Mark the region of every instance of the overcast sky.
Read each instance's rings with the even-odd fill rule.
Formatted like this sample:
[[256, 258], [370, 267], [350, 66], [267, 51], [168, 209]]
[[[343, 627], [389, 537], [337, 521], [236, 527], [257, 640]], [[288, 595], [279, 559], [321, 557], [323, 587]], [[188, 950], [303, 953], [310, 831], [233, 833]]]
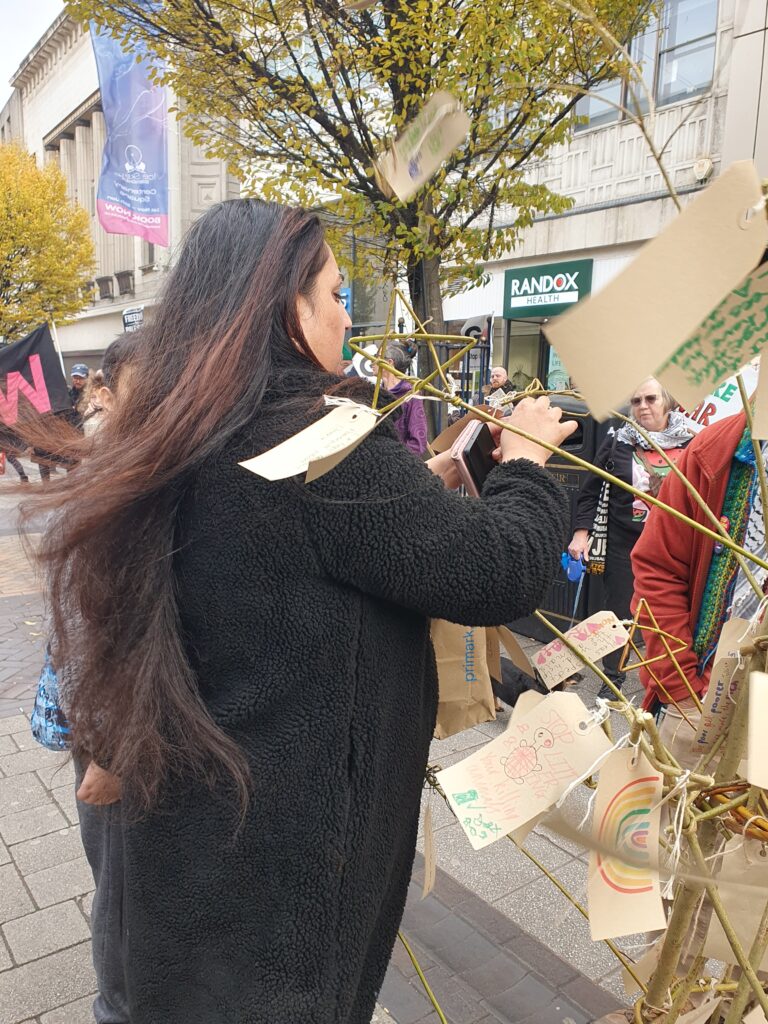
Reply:
[[63, 0], [0, 0], [0, 108], [4, 105], [12, 91], [8, 83], [10, 78], [23, 60], [63, 8]]

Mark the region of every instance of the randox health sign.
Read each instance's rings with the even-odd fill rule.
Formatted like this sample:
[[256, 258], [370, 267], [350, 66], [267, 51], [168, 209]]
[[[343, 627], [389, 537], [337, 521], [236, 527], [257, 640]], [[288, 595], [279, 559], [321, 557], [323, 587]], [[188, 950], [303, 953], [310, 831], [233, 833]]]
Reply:
[[533, 316], [549, 317], [561, 313], [590, 293], [592, 282], [593, 259], [586, 259], [512, 269], [505, 271], [504, 290], [504, 317], [508, 319], [525, 319]]

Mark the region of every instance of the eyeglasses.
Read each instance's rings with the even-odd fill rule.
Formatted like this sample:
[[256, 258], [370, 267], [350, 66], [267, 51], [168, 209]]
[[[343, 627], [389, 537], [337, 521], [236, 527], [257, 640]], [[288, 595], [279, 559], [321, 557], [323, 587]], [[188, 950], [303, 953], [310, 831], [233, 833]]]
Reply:
[[649, 405], [653, 405], [658, 401], [660, 396], [655, 394], [650, 395], [640, 396], [635, 396], [631, 398], [631, 405], [635, 407], [639, 406], [645, 402]]

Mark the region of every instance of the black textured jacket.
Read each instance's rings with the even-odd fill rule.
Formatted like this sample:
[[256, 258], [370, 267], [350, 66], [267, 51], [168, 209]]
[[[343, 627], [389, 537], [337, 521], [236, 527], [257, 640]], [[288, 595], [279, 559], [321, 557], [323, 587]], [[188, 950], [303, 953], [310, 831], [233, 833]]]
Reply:
[[[611, 486], [608, 508], [608, 552], [623, 558], [628, 556], [641, 533], [643, 524], [633, 522], [633, 495], [615, 486]], [[629, 484], [633, 484], [633, 468], [634, 446], [626, 443], [615, 441], [615, 434], [610, 434], [604, 439], [593, 460], [594, 465], [611, 473]], [[587, 529], [591, 532], [603, 483], [601, 478], [590, 472], [586, 477], [575, 503], [573, 529]]]
[[[563, 493], [544, 470], [523, 460], [495, 468], [489, 476], [481, 499], [462, 498], [444, 487], [384, 423], [335, 469], [310, 486], [295, 480], [269, 483], [236, 465], [266, 447], [257, 427], [245, 432], [203, 468], [181, 509], [176, 567], [179, 606], [202, 696], [216, 721], [238, 738], [253, 770], [254, 796], [241, 829], [231, 805], [196, 783], [173, 784], [157, 811], [124, 829], [126, 969], [132, 1024], [368, 1024], [401, 919], [415, 846], [422, 780], [436, 713], [437, 683], [428, 625], [430, 615], [476, 625], [505, 623], [532, 611], [548, 586], [562, 549], [566, 505]], [[492, 578], [477, 567], [494, 564]]]

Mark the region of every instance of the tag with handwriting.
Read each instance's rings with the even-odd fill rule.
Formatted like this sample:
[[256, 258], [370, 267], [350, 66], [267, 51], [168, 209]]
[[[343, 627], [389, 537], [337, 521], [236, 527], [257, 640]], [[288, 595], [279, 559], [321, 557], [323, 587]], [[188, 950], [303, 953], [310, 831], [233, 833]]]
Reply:
[[407, 124], [389, 151], [376, 161], [374, 167], [378, 181], [404, 202], [417, 192], [437, 171], [454, 150], [464, 142], [470, 130], [470, 120], [457, 99], [445, 91], [437, 91], [414, 118]]
[[[624, 646], [629, 639], [629, 635], [613, 612], [601, 611], [591, 616], [567, 631], [564, 635], [593, 662]], [[558, 638], [542, 648], [535, 656], [534, 665], [548, 689], [551, 689], [583, 668], [585, 663]]]
[[[698, 727], [691, 745], [691, 751], [695, 754], [703, 754], [709, 752], [715, 743], [727, 729], [730, 723], [735, 705], [734, 698], [740, 682], [740, 677], [737, 671], [738, 663], [737, 659], [732, 657], [724, 657], [719, 659], [713, 667]], [[682, 719], [677, 731], [691, 728]]]
[[752, 785], [764, 788], [768, 787], [768, 749], [765, 738], [765, 725], [768, 720], [768, 673], [752, 671], [749, 680], [749, 707], [747, 757], [747, 778]]
[[[378, 416], [374, 411], [359, 405], [341, 405], [334, 408], [324, 416], [285, 441], [260, 455], [240, 463], [242, 467], [271, 481], [289, 478], [307, 471], [307, 483], [331, 469], [364, 440], [377, 424]], [[311, 464], [319, 464], [312, 470]]]
[[515, 830], [554, 804], [571, 784], [593, 768], [596, 761], [612, 747], [605, 734], [594, 722], [582, 701], [573, 693], [554, 693], [547, 696], [528, 713], [515, 720], [503, 734], [460, 762], [438, 773], [438, 778], [452, 808], [474, 848], [481, 849]]
[[[624, 271], [599, 292], [576, 304], [570, 311], [549, 321], [544, 332], [580, 389], [594, 417], [603, 419], [628, 398], [641, 380], [653, 375], [679, 351], [721, 302], [758, 264], [768, 242], [768, 224], [764, 210], [755, 209], [763, 199], [760, 178], [752, 161], [735, 162], [700, 193], [684, 209], [658, 236], [646, 243]], [[686, 360], [690, 362], [694, 349], [686, 349]], [[705, 385], [699, 397], [703, 397], [709, 388]], [[729, 340], [719, 334], [718, 342]], [[662, 370], [658, 375], [667, 382]]]

